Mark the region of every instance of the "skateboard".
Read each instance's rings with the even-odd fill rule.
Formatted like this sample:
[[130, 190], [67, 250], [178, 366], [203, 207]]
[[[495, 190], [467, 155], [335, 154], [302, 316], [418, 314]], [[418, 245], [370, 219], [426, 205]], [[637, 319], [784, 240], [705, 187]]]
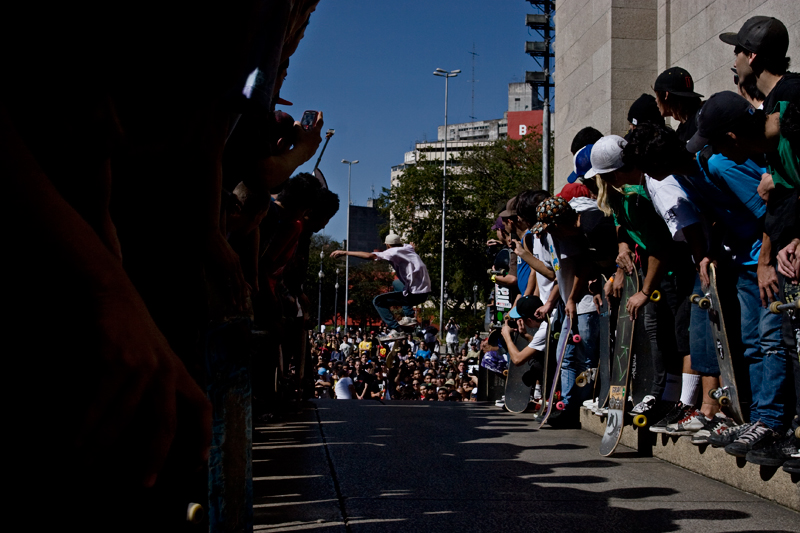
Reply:
[[[557, 356], [557, 345], [562, 321], [561, 314], [557, 313], [549, 317], [550, 324], [546, 344], [546, 350], [543, 362], [543, 369], [541, 383], [541, 399], [536, 402], [536, 412], [534, 417], [538, 422], [544, 415], [547, 404], [548, 392], [554, 385], [555, 371]], [[557, 391], [558, 399], [560, 402], [560, 395]]]
[[207, 393], [212, 404], [212, 439], [209, 463], [209, 506], [208, 515], [210, 529], [214, 531], [252, 530], [253, 517], [252, 456], [251, 354], [242, 340], [249, 332], [249, 322], [242, 318], [222, 323], [207, 332], [206, 359], [208, 375]]
[[625, 275], [625, 278], [620, 299], [620, 304], [615, 332], [615, 344], [612, 358], [611, 356], [607, 420], [599, 451], [602, 456], [609, 456], [613, 454], [619, 442], [624, 424], [625, 406], [627, 399], [629, 379], [630, 353], [634, 330], [634, 323], [631, 319], [626, 307], [628, 299], [639, 291], [639, 280], [636, 274]]
[[[535, 384], [538, 376], [534, 366], [534, 358], [532, 357], [520, 365], [516, 365], [509, 360], [508, 369], [505, 373], [507, 378], [505, 390], [505, 406], [508, 411], [516, 413], [523, 413], [528, 407], [531, 400], [531, 394], [532, 388]], [[514, 344], [518, 350], [523, 350], [529, 345], [528, 340], [517, 332], [514, 332]], [[550, 325], [548, 321], [548, 339]]]
[[502, 323], [504, 314], [513, 307], [511, 288], [499, 285], [495, 281], [495, 276], [500, 275], [506, 275], [510, 267], [511, 254], [509, 248], [503, 248], [495, 257], [493, 264], [493, 268], [487, 271], [491, 278], [492, 282], [495, 283], [495, 299], [496, 315], [493, 319], [495, 323]]
[[598, 329], [600, 333], [599, 337], [598, 354], [598, 366], [593, 397], [598, 399], [598, 409], [603, 408], [608, 400], [610, 375], [611, 375], [610, 359], [612, 340], [610, 325], [611, 314], [609, 302], [605, 294], [604, 286], [607, 280], [604, 276], [601, 279], [602, 285], [599, 290], [602, 300], [599, 313]]
[[[557, 356], [554, 375], [545, 407], [544, 414], [540, 423], [539, 429], [541, 429], [551, 415], [553, 407], [560, 411], [565, 409], [564, 402], [555, 396], [561, 392], [557, 391], [561, 368], [566, 351], [567, 346], [570, 342], [577, 343], [581, 340], [579, 335], [564, 335], [558, 334]], [[565, 316], [562, 325], [562, 331], [571, 331], [572, 324], [569, 316]]]
[[713, 339], [716, 350], [720, 374], [721, 387], [709, 391], [709, 396], [717, 401], [728, 411], [730, 415], [739, 425], [745, 422], [737, 390], [734, 368], [728, 341], [728, 337], [720, 303], [715, 264], [709, 264], [709, 274], [710, 285], [704, 295], [693, 294], [689, 300], [701, 309], [707, 310], [712, 332]]

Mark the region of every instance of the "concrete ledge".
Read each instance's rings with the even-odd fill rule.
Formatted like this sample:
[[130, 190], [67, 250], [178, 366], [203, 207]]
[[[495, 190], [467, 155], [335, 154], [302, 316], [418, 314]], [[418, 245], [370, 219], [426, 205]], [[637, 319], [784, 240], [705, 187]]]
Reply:
[[[620, 443], [628, 447], [638, 450], [642, 455], [655, 457], [702, 475], [795, 510], [800, 512], [800, 476], [791, 475], [778, 468], [755, 465], [730, 455], [720, 448], [692, 445], [689, 437], [672, 437], [640, 430], [632, 426], [626, 426], [622, 434]], [[603, 435], [605, 428], [605, 417], [598, 417], [586, 408], [581, 408], [581, 428], [597, 435]]]

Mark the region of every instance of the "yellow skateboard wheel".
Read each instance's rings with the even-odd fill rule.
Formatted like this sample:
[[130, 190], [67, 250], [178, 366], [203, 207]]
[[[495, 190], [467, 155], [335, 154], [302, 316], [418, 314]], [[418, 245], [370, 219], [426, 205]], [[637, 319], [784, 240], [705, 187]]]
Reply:
[[205, 513], [204, 508], [200, 504], [192, 502], [187, 507], [186, 520], [190, 523], [197, 524], [203, 521]]
[[719, 399], [719, 403], [723, 406], [725, 407], [730, 406], [731, 402], [730, 398], [728, 396], [724, 396]]
[[507, 369], [503, 371], [503, 374], [506, 378], [508, 375], [508, 371]]
[[576, 378], [575, 384], [579, 387], [583, 387], [585, 386], [587, 381], [585, 376], [582, 374]]
[[633, 417], [633, 424], [638, 427], [644, 427], [647, 423], [647, 419], [645, 415], [641, 414], [638, 414]]
[[800, 427], [799, 427], [795, 429], [795, 437], [799, 439], [800, 439]]
[[558, 340], [560, 336], [560, 332], [555, 332], [553, 336], [555, 340]]
[[779, 306], [783, 305], [783, 303], [779, 301], [775, 301], [771, 303], [770, 302], [769, 308], [768, 306], [770, 312], [774, 314], [779, 314], [782, 312], [779, 308]]
[[659, 291], [658, 290], [654, 290], [650, 296], [650, 300], [654, 302], [656, 302], [660, 301], [661, 297], [661, 295]]

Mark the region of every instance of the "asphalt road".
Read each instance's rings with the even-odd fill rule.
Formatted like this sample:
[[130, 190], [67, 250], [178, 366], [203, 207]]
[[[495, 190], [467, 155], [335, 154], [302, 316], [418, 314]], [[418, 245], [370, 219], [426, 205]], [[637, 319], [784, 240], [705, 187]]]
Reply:
[[618, 533], [639, 531], [660, 532], [786, 531], [800, 532], [800, 514], [780, 506], [654, 458], [639, 458], [633, 450], [621, 447], [610, 459], [598, 455], [599, 437], [581, 430], [537, 430], [530, 414], [514, 415], [485, 404], [440, 402], [387, 402], [322, 400], [314, 402], [295, 416], [254, 430], [255, 531], [273, 532], [296, 531], [329, 532], [550, 532], [611, 531]]

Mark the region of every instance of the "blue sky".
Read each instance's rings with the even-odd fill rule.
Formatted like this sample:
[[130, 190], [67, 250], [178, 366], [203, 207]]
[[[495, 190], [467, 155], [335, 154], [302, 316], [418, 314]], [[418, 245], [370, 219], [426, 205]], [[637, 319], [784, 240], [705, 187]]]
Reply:
[[[449, 81], [448, 123], [468, 122], [472, 113], [471, 53], [474, 44], [476, 53], [474, 114], [478, 120], [501, 118], [507, 107], [507, 83], [523, 81], [525, 70], [539, 70], [535, 61], [524, 53], [525, 40], [538, 41], [541, 37], [525, 26], [525, 14], [536, 12], [526, 0], [321, 0], [297, 52], [293, 56], [281, 96], [295, 104], [291, 107], [278, 106], [298, 120], [305, 109], [323, 110], [326, 130], [331, 127], [336, 131], [327, 148], [320, 166], [331, 188], [340, 197], [341, 209], [324, 231], [340, 242], [346, 235], [347, 165], [341, 163], [341, 159], [360, 160], [352, 169], [352, 205], [365, 205], [373, 184], [377, 195], [383, 187], [388, 187], [391, 166], [402, 163], [404, 153], [412, 149], [414, 141], [435, 140], [438, 126], [444, 122], [444, 79], [431, 74], [438, 67], [448, 70], [461, 69], [462, 73]], [[311, 172], [319, 153], [299, 170]]]

